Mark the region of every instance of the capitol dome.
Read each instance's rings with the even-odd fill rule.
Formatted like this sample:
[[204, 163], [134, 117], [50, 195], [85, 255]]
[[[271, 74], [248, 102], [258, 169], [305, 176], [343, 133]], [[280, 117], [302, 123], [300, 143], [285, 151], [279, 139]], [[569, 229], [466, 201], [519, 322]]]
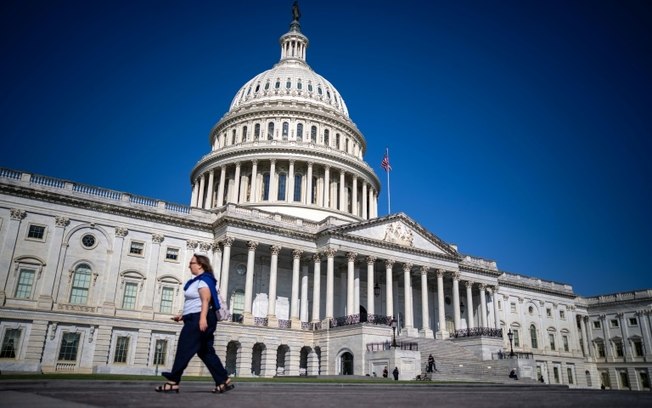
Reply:
[[279, 61], [270, 69], [255, 76], [241, 87], [233, 99], [227, 113], [215, 124], [208, 136], [212, 151], [199, 160], [191, 174], [193, 189], [191, 205], [206, 209], [218, 209], [230, 203], [238, 205], [243, 209], [260, 210], [318, 221], [332, 216], [348, 223], [377, 217], [377, 200], [380, 187], [379, 179], [363, 157], [366, 150], [366, 139], [351, 120], [345, 103], [337, 89], [328, 81], [310, 68], [306, 61], [308, 38], [300, 31], [299, 16], [294, 14], [289, 31], [280, 37], [281, 56]]

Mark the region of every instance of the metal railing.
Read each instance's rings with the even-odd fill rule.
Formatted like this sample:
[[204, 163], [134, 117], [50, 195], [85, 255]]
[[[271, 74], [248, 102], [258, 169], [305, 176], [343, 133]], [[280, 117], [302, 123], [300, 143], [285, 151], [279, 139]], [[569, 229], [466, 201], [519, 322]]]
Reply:
[[[383, 351], [390, 350], [395, 347], [392, 347], [392, 342], [388, 340], [388, 341], [383, 342], [367, 343], [366, 346], [367, 351]], [[414, 351], [418, 351], [418, 343], [414, 342], [396, 342], [396, 349]]]
[[464, 337], [491, 337], [502, 338], [503, 334], [502, 329], [489, 328], [485, 327], [476, 327], [478, 328], [464, 329], [459, 329], [452, 333], [451, 337], [457, 338]]

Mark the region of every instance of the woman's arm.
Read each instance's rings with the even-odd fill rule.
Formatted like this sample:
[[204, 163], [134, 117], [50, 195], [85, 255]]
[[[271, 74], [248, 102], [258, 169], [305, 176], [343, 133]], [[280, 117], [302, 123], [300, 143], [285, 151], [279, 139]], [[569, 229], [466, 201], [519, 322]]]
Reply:
[[198, 290], [200, 296], [201, 302], [201, 308], [199, 324], [200, 330], [202, 332], [206, 330], [208, 326], [207, 321], [207, 315], [211, 298], [210, 288], [204, 287]]

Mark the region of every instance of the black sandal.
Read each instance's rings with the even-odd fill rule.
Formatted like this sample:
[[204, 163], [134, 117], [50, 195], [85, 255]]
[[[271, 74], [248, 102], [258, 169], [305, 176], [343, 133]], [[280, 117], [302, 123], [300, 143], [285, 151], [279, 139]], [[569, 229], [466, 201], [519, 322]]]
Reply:
[[225, 393], [235, 388], [235, 387], [234, 383], [233, 385], [230, 379], [227, 379], [226, 382], [215, 387], [212, 391], [214, 393]]
[[178, 383], [175, 383], [167, 382], [155, 388], [156, 393], [157, 392], [164, 392], [162, 393], [174, 392], [179, 393], [179, 387]]

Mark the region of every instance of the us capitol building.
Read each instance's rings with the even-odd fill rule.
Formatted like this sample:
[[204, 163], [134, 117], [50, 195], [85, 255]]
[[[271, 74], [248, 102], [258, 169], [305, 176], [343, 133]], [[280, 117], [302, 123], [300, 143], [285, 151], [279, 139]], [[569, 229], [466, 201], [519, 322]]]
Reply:
[[[234, 376], [365, 375], [380, 376], [384, 367], [398, 365], [403, 380], [422, 374], [429, 353], [435, 357], [438, 371], [434, 379], [506, 382], [509, 371], [515, 368], [523, 380], [588, 388], [650, 390], [652, 289], [593, 297], [578, 297], [570, 285], [504, 272], [492, 261], [464, 254], [402, 213], [379, 217], [377, 203], [381, 187], [378, 176], [364, 160], [366, 140], [349, 115], [345, 101], [335, 87], [307, 64], [308, 39], [302, 32], [296, 7], [288, 32], [280, 37], [280, 62], [241, 86], [228, 111], [209, 132], [210, 150], [192, 169], [190, 207], [66, 180], [0, 168], [0, 372], [155, 374], [171, 367], [181, 326], [169, 319], [183, 308], [183, 283], [189, 278], [188, 263], [194, 252], [209, 255], [231, 312], [231, 320], [221, 322], [216, 333], [216, 350]], [[199, 361], [194, 359], [186, 373], [193, 375], [209, 375]]]

